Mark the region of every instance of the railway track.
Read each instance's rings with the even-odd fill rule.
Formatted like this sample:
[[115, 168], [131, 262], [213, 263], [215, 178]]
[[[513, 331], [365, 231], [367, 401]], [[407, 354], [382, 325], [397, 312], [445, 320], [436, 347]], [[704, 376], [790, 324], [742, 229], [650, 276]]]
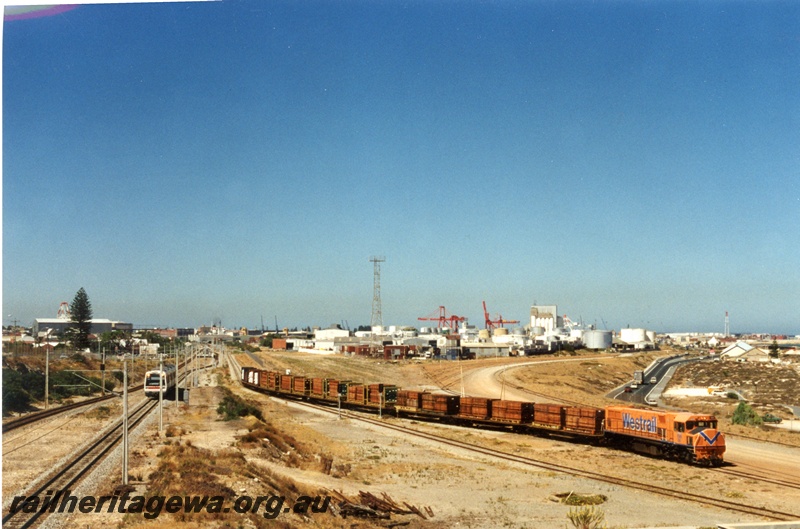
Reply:
[[[740, 501], [730, 501], [694, 493], [677, 491], [659, 486], [556, 464], [550, 462], [479, 447], [433, 434], [422, 433], [412, 429], [357, 415], [353, 415], [352, 410], [348, 410], [348, 416], [355, 419], [408, 434], [433, 440], [468, 450], [536, 467], [645, 491], [737, 512], [769, 518], [775, 520], [796, 520], [800, 515], [758, 506], [743, 505]], [[782, 476], [754, 467], [748, 469], [740, 468], [747, 465], [738, 465], [739, 468], [726, 467], [705, 471], [714, 471], [736, 478], [766, 483], [785, 488], [800, 490], [800, 484], [795, 476], [788, 473]], [[426, 376], [443, 390], [454, 393], [460, 393], [453, 388], [460, 384], [461, 375], [437, 374], [426, 372]], [[568, 405], [585, 406], [585, 403], [564, 399], [560, 399], [519, 386], [506, 384], [506, 385], [537, 398], [543, 398]], [[303, 405], [333, 413], [338, 413], [325, 406], [291, 399]], [[494, 374], [495, 379], [502, 377], [503, 371]]]
[[[39, 421], [47, 418], [56, 416], [66, 412], [90, 406], [120, 396], [114, 393], [89, 399], [79, 402], [51, 408], [44, 410], [30, 413], [22, 417], [5, 422], [2, 426], [2, 433], [5, 434], [16, 429]], [[143, 389], [143, 384], [129, 388], [129, 392], [135, 392]]]
[[793, 444], [780, 441], [776, 440], [766, 440], [762, 438], [755, 437], [744, 435], [740, 433], [726, 433], [726, 436], [730, 438], [736, 438], [757, 441], [757, 442], [768, 443], [788, 447], [797, 449], [800, 448], [797, 444]]
[[[80, 402], [65, 405], [51, 408], [31, 413], [19, 418], [7, 421], [2, 426], [2, 433], [5, 434], [18, 428], [37, 422], [46, 418], [53, 417], [69, 411], [86, 407], [121, 396], [119, 393], [110, 393], [110, 394], [85, 400]], [[129, 394], [143, 389], [143, 384], [128, 387]], [[183, 360], [179, 365], [178, 369], [184, 369], [186, 362]], [[186, 377], [184, 374], [182, 379]]]
[[[612, 476], [607, 474], [558, 464], [543, 460], [504, 452], [453, 439], [432, 433], [422, 432], [406, 426], [394, 424], [361, 415], [348, 410], [348, 418], [400, 432], [407, 435], [437, 442], [467, 451], [533, 467], [620, 486], [703, 505], [716, 507], [733, 512], [751, 515], [779, 521], [788, 521], [797, 520], [800, 514], [781, 511], [760, 506], [744, 504], [740, 501], [731, 501], [686, 491], [675, 490], [649, 483]], [[337, 409], [318, 404], [314, 404], [298, 400], [289, 399], [303, 406], [333, 414], [338, 414]]]
[[[69, 490], [101, 463], [105, 458], [122, 440], [122, 421], [120, 420], [107, 432], [96, 439], [69, 462], [49, 474], [34, 489], [25, 493], [26, 497], [37, 496], [44, 499], [47, 492]], [[36, 512], [28, 513], [19, 511], [5, 513], [2, 519], [2, 528], [24, 529], [40, 523], [51, 514], [48, 509], [36, 509]], [[144, 402], [132, 411], [128, 420], [129, 431], [132, 430], [146, 418], [148, 414], [158, 406], [158, 400], [149, 400]]]
[[800, 490], [800, 478], [792, 474], [761, 469], [751, 465], [740, 463], [736, 463], [735, 468], [725, 467], [710, 470], [736, 478], [756, 481], [762, 483], [767, 483], [790, 489]]
[[266, 368], [267, 367], [262, 359], [258, 357], [250, 351], [246, 351], [246, 355], [262, 368]]

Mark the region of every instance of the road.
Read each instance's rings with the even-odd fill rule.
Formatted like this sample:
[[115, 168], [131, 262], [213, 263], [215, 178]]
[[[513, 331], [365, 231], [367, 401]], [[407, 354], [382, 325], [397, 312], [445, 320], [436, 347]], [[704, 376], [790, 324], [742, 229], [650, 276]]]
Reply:
[[[636, 404], [656, 405], [661, 393], [666, 386], [672, 374], [677, 367], [686, 363], [698, 361], [698, 359], [687, 359], [684, 355], [658, 359], [645, 370], [643, 378], [644, 382], [636, 388], [632, 388], [630, 383], [609, 393], [607, 397], [613, 399]], [[654, 384], [649, 383], [654, 376], [657, 382]], [[624, 390], [629, 387], [631, 387], [630, 393]]]
[[[773, 474], [778, 479], [800, 480], [800, 448], [781, 446], [764, 442], [728, 437], [726, 441], [727, 448], [725, 459], [730, 463], [748, 470], [755, 467]], [[503, 398], [509, 400], [532, 401], [531, 395], [503, 385], [503, 377], [506, 371], [522, 367], [528, 368], [540, 364], [586, 360], [579, 358], [560, 358], [555, 360], [533, 361], [511, 365], [486, 367], [469, 370], [463, 374], [463, 389], [465, 394], [493, 398]], [[684, 363], [693, 361], [682, 356], [660, 359], [646, 370], [646, 381], [655, 376], [659, 382], [655, 385], [646, 384], [634, 392], [627, 393], [621, 388], [607, 396], [618, 395], [623, 401], [644, 403], [644, 398], [655, 389], [662, 389], [668, 382], [668, 371]], [[536, 397], [537, 402], [545, 402], [544, 398]], [[634, 398], [642, 399], [637, 402]]]
[[[551, 360], [541, 360], [502, 366], [496, 366], [474, 369], [463, 374], [463, 385], [464, 393], [471, 396], [502, 399], [506, 400], [533, 401], [531, 395], [517, 390], [504, 384], [504, 373], [509, 370], [537, 365], [566, 362], [577, 362], [586, 360], [586, 358], [562, 358]], [[547, 402], [547, 399], [537, 398], [538, 402]], [[613, 358], [610, 356], [592, 358], [594, 359]]]

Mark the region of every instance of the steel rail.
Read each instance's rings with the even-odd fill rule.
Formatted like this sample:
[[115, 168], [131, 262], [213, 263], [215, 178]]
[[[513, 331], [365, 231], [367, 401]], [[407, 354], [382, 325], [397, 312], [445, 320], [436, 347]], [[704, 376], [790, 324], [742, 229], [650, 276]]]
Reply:
[[[107, 455], [123, 438], [121, 420], [106, 433], [101, 435], [79, 454], [53, 473], [33, 491], [26, 494], [29, 498], [35, 496], [40, 497], [46, 491], [66, 491], [99, 464]], [[21, 508], [14, 512], [8, 512], [2, 519], [2, 526], [11, 528], [24, 529], [30, 527], [43, 516], [53, 514], [50, 509], [46, 511], [38, 506], [34, 513], [23, 512]], [[158, 405], [158, 401], [145, 401], [131, 413], [129, 420], [129, 432], [144, 420]]]
[[[760, 506], [747, 505], [737, 501], [730, 501], [685, 491], [679, 491], [647, 483], [627, 479], [532, 458], [508, 453], [461, 441], [455, 440], [435, 434], [423, 432], [404, 426], [396, 425], [355, 414], [352, 410], [348, 410], [348, 418], [375, 425], [455, 447], [465, 450], [534, 467], [634, 489], [704, 505], [716, 507], [739, 513], [748, 514], [781, 521], [793, 521], [799, 518], [800, 514], [784, 512]], [[293, 399], [283, 399], [290, 400], [303, 406], [319, 410], [331, 414], [337, 414], [337, 410], [321, 405]], [[271, 393], [271, 397], [282, 398]]]

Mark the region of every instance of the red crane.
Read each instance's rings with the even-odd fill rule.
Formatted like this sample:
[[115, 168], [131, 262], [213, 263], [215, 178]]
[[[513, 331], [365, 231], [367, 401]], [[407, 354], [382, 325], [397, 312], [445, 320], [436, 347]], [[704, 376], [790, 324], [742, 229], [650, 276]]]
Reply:
[[458, 323], [461, 322], [466, 321], [466, 317], [457, 316], [448, 314], [444, 306], [440, 306], [438, 310], [425, 317], [419, 317], [418, 320], [423, 321], [438, 321], [438, 328], [448, 327], [454, 331], [458, 331]]
[[515, 324], [520, 322], [517, 320], [504, 320], [502, 316], [498, 315], [496, 320], [492, 320], [487, 310], [485, 301], [483, 301], [483, 305], [485, 320], [486, 329], [493, 330], [497, 326], [501, 327], [506, 324]]

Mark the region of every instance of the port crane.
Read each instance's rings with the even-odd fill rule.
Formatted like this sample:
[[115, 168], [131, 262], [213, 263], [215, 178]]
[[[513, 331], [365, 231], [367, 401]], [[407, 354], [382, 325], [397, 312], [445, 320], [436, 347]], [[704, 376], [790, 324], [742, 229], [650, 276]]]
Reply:
[[498, 315], [496, 320], [492, 320], [487, 309], [485, 301], [483, 301], [483, 307], [485, 320], [486, 330], [492, 330], [499, 326], [500, 327], [506, 324], [514, 324], [519, 323], [519, 320], [504, 320], [502, 316]]
[[438, 310], [424, 317], [419, 317], [418, 320], [423, 321], [438, 321], [438, 328], [448, 327], [452, 330], [458, 332], [458, 323], [468, 320], [467, 318], [450, 314], [448, 314], [444, 306], [439, 306]]

